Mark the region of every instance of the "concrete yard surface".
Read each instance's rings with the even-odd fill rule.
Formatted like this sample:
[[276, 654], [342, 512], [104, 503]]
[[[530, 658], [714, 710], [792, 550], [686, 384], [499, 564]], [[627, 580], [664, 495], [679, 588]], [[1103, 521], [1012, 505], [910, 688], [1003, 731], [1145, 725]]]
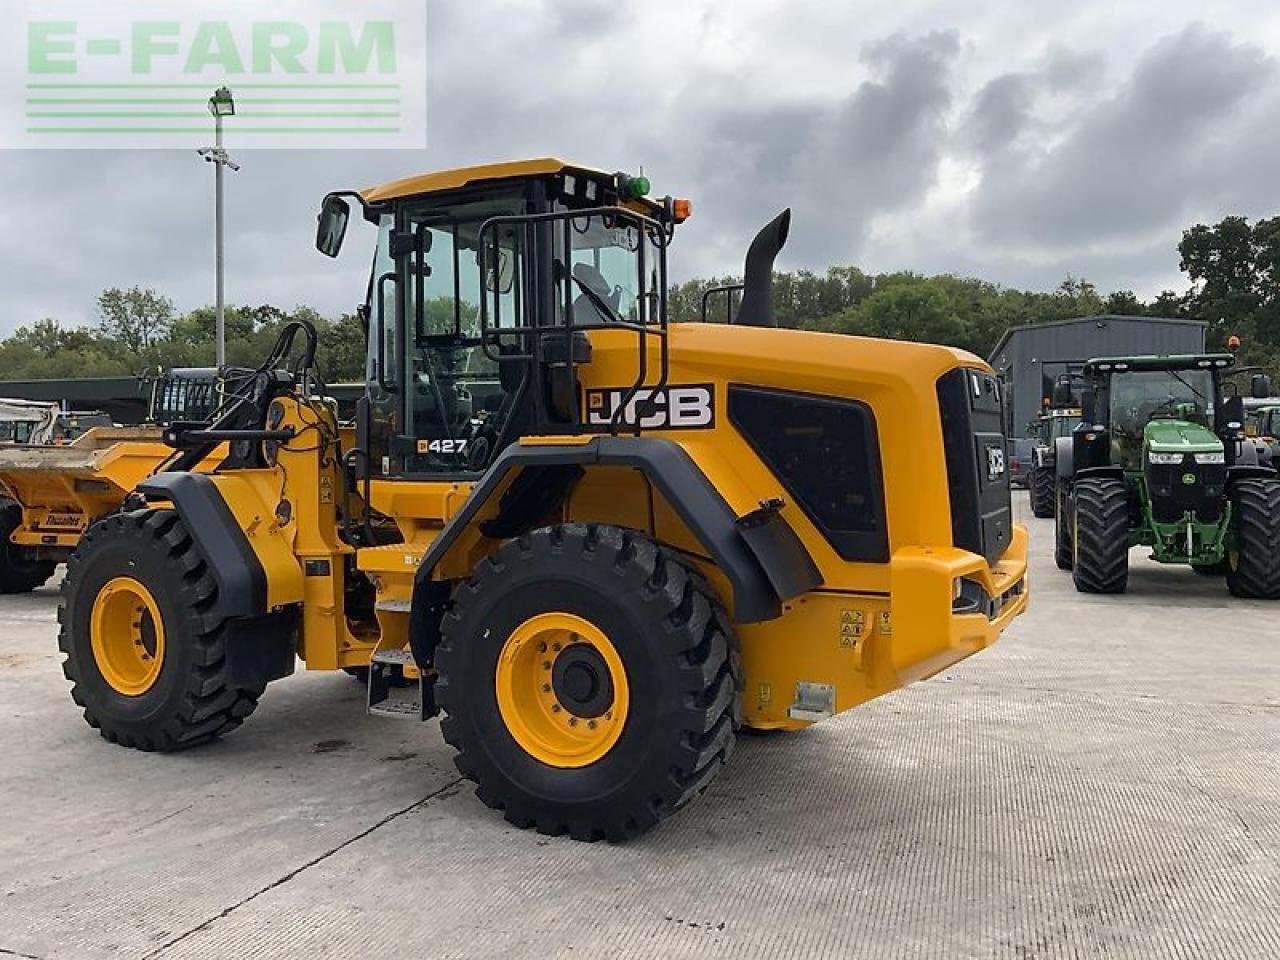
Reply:
[[937, 677], [798, 734], [743, 738], [725, 773], [689, 808], [635, 843], [588, 845], [512, 829], [458, 778], [435, 720], [422, 725], [367, 718], [360, 685], [344, 675], [300, 674], [272, 686], [246, 726], [216, 744], [175, 755], [147, 755], [108, 744], [84, 723], [69, 697], [55, 644], [56, 587], [0, 599], [0, 792], [6, 813], [0, 848], [0, 958], [98, 958], [663, 957], [1280, 957], [1280, 605], [1231, 600], [1222, 581], [1151, 563], [1135, 550], [1128, 596], [1082, 597], [1051, 563], [1052, 522], [1027, 519], [1033, 530], [1032, 608], [996, 646]]

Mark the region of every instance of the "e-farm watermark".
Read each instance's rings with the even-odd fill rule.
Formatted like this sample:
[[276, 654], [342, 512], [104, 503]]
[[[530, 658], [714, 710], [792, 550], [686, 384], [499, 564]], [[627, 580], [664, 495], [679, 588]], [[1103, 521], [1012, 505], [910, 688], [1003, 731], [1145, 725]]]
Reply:
[[210, 96], [223, 85], [234, 93], [234, 116], [225, 118], [226, 138], [237, 148], [423, 148], [426, 144], [426, 0], [287, 0], [270, 4], [232, 0], [210, 3], [135, 0], [125, 3], [92, 3], [87, 0], [9, 0], [12, 27], [0, 40], [0, 119], [0, 148], [188, 148], [210, 139]]

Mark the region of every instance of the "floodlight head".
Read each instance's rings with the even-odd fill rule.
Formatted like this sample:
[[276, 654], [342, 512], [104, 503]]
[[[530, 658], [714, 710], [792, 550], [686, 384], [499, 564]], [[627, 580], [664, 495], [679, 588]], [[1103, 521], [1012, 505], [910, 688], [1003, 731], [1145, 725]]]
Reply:
[[219, 118], [234, 116], [236, 111], [233, 95], [229, 88], [222, 86], [215, 91], [209, 102], [209, 108], [212, 115]]

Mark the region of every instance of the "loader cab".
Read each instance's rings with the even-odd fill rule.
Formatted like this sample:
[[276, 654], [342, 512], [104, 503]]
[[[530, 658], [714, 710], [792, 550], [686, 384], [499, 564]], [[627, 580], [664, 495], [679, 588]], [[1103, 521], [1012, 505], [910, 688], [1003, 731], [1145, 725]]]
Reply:
[[[367, 395], [361, 413], [372, 475], [387, 478], [468, 478], [481, 473], [501, 450], [524, 434], [580, 433], [583, 425], [575, 369], [590, 360], [589, 330], [605, 327], [665, 328], [666, 247], [677, 218], [675, 202], [650, 200], [644, 178], [569, 167], [556, 161], [533, 161], [430, 175], [371, 190], [360, 196], [366, 218], [378, 226], [377, 244], [363, 314], [368, 318]], [[322, 214], [318, 246], [330, 243], [342, 217]]]

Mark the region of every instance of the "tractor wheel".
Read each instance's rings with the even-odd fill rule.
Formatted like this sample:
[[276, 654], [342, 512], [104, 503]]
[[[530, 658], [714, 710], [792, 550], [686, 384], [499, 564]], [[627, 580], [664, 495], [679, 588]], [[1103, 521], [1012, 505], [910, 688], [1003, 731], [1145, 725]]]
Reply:
[[256, 707], [262, 688], [243, 690], [229, 684], [223, 625], [209, 623], [205, 615], [216, 598], [217, 586], [180, 518], [171, 510], [139, 510], [106, 518], [88, 529], [68, 563], [59, 612], [59, 647], [66, 656], [63, 673], [73, 682], [72, 697], [83, 709], [86, 721], [109, 741], [146, 751], [169, 751], [193, 746], [236, 728]]
[[1088, 593], [1123, 593], [1127, 587], [1128, 567], [1129, 533], [1127, 492], [1123, 480], [1090, 478], [1077, 481], [1074, 488], [1073, 531], [1073, 578], [1078, 591]]
[[1230, 594], [1240, 598], [1280, 599], [1280, 480], [1266, 479], [1247, 479], [1234, 484], [1231, 497], [1237, 521], [1236, 534], [1236, 548], [1229, 553], [1226, 577]]
[[1063, 485], [1057, 484], [1056, 489], [1055, 536], [1055, 561], [1058, 568], [1064, 571], [1072, 571], [1074, 547], [1072, 539], [1070, 500]]
[[577, 839], [622, 841], [640, 834], [699, 794], [719, 772], [734, 747], [739, 673], [727, 621], [699, 575], [640, 534], [607, 526], [568, 524], [541, 529], [507, 543], [455, 589], [436, 653], [436, 701], [445, 713], [441, 732], [457, 752], [457, 769], [477, 783], [476, 796], [516, 826]]
[[0, 593], [7, 594], [28, 593], [45, 584], [56, 570], [55, 562], [39, 558], [32, 548], [13, 544], [9, 538], [22, 523], [22, 511], [19, 505], [10, 501], [0, 500]]
[[1051, 518], [1055, 516], [1056, 475], [1052, 469], [1037, 468], [1032, 471], [1029, 485], [1031, 506], [1033, 516], [1037, 518]]

